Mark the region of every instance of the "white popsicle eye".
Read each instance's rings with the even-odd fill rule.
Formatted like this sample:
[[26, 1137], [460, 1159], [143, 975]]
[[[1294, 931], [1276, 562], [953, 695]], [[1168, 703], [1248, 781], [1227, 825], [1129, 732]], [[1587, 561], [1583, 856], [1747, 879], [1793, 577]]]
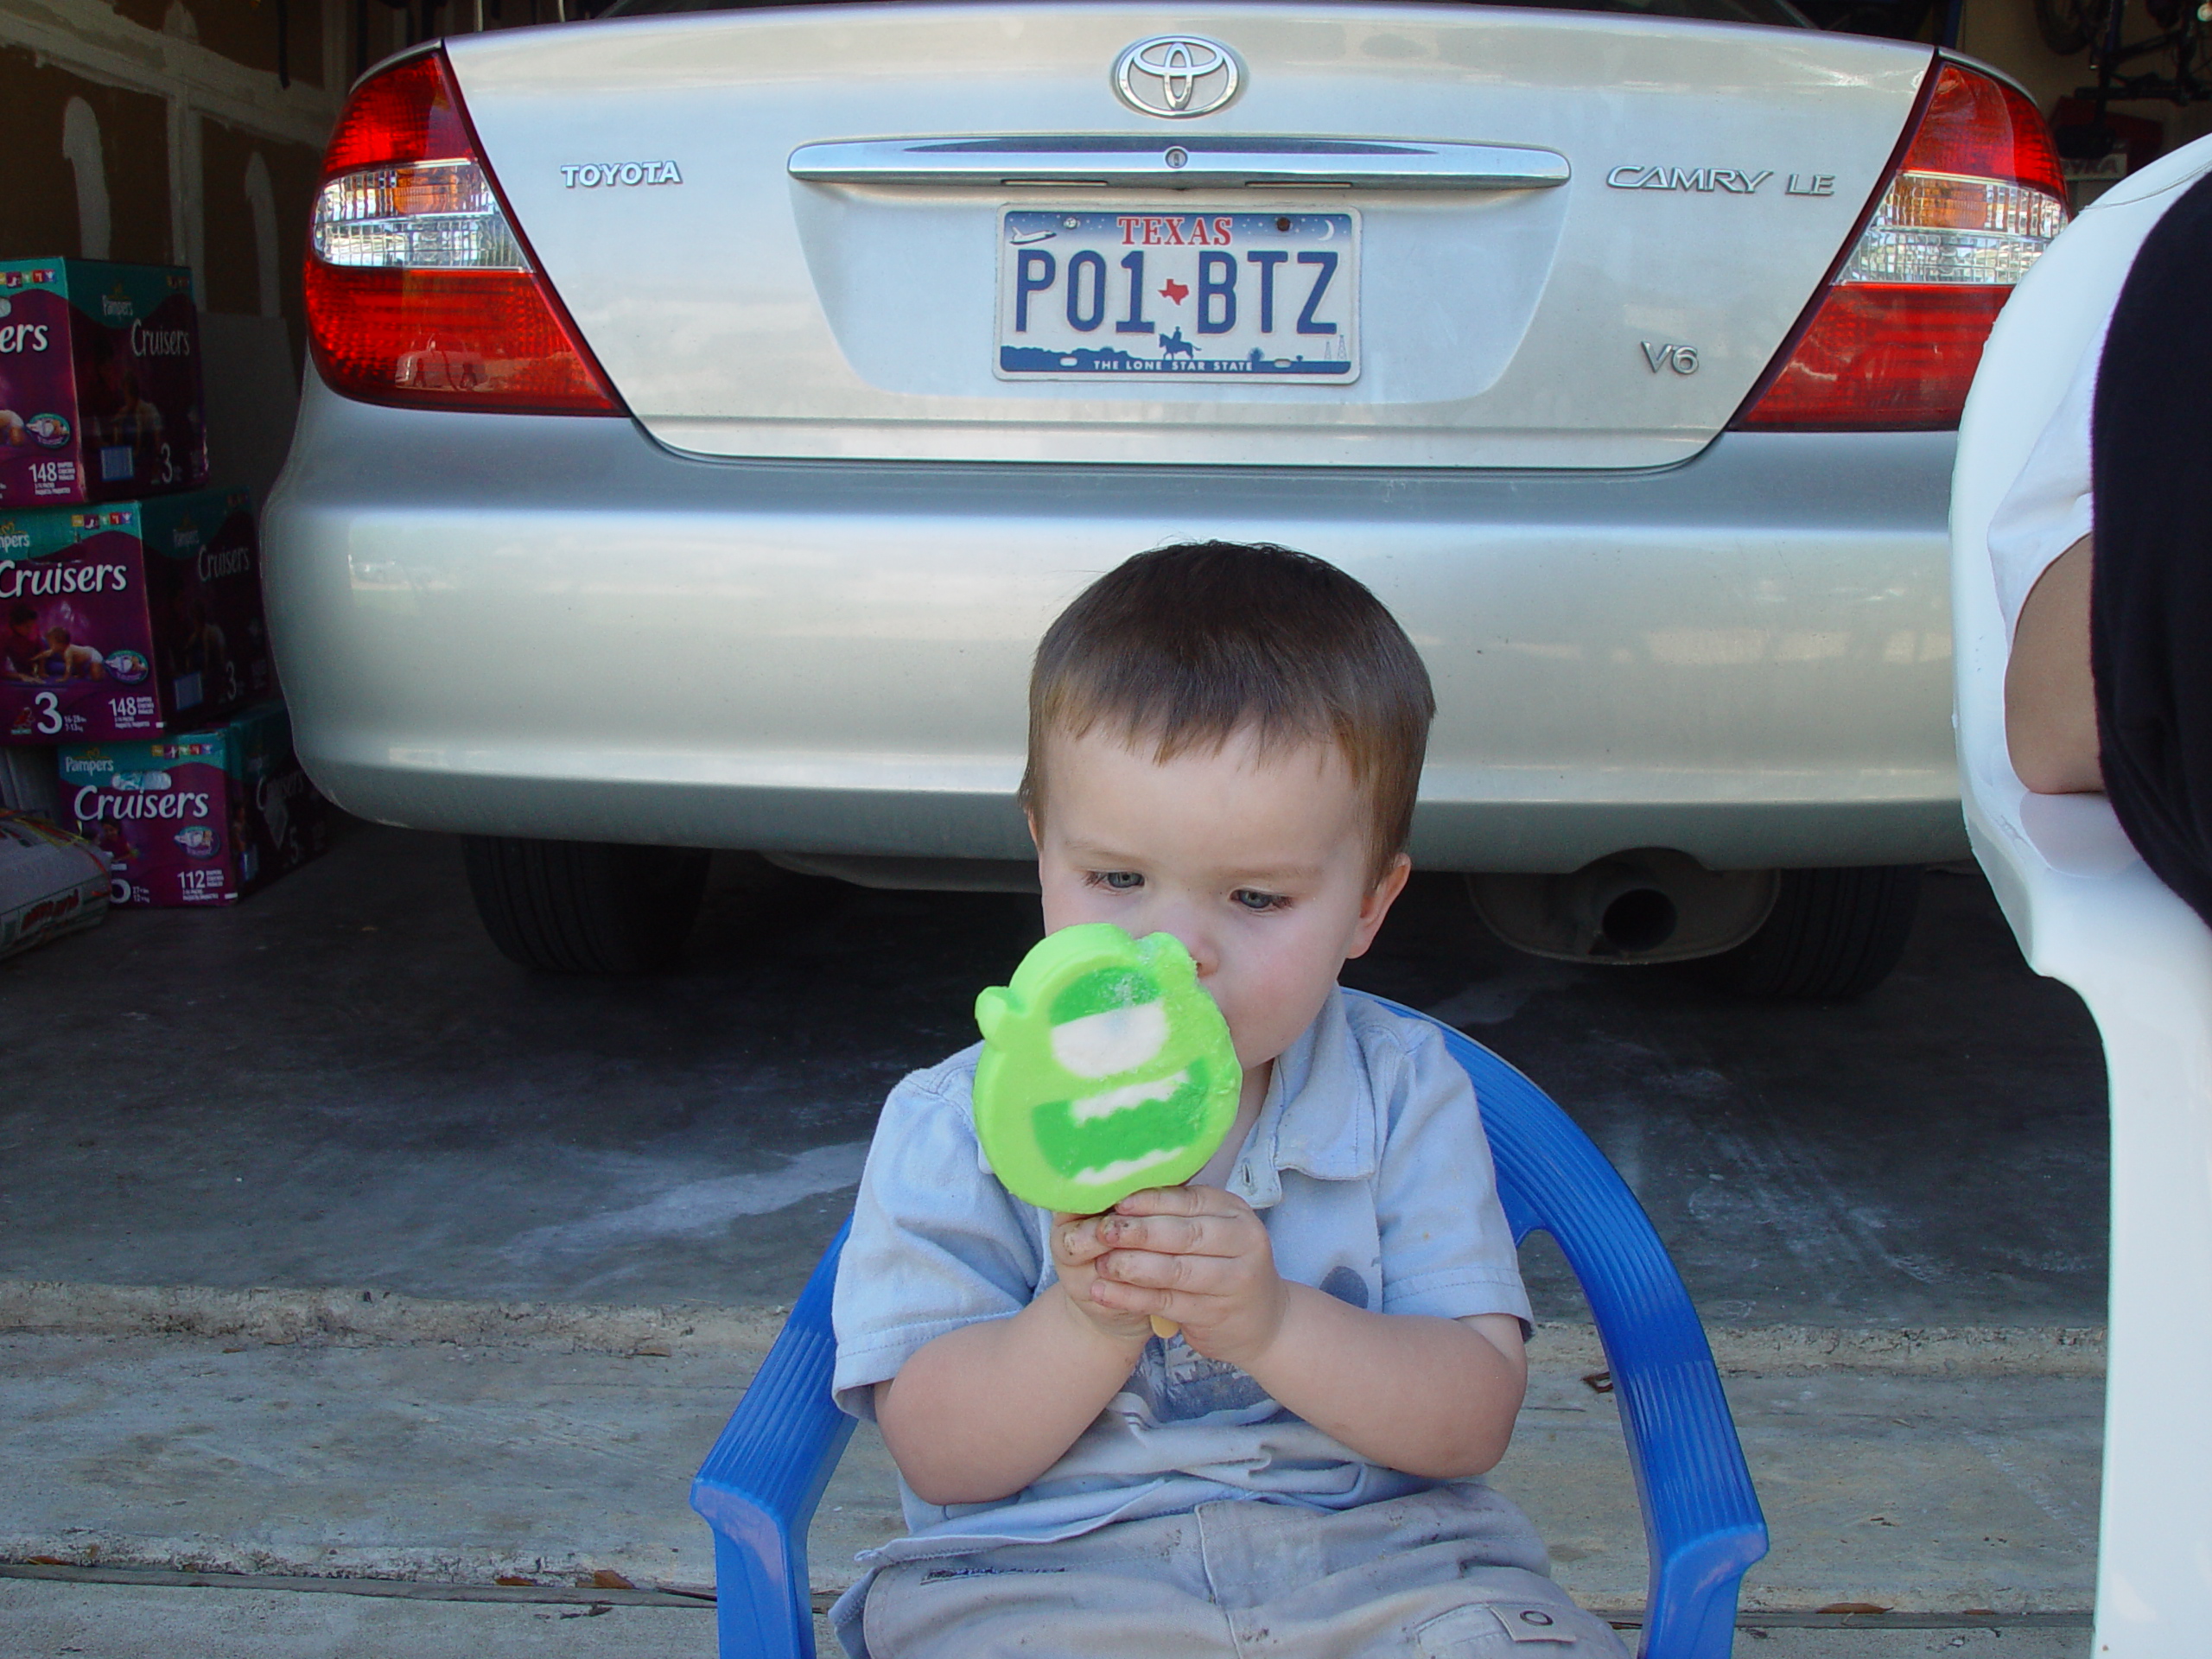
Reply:
[[1050, 1042], [1054, 1059], [1067, 1072], [1084, 1078], [1101, 1078], [1133, 1070], [1152, 1059], [1166, 1046], [1170, 1033], [1165, 1000], [1157, 1000], [1084, 1016], [1050, 1027]]

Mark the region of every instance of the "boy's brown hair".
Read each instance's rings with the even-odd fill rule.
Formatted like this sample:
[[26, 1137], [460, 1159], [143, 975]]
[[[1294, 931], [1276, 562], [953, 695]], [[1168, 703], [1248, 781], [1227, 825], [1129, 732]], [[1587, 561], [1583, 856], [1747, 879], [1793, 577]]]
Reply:
[[1434, 700], [1423, 662], [1393, 617], [1360, 582], [1319, 559], [1274, 545], [1211, 542], [1170, 546], [1135, 556], [1092, 584], [1051, 625], [1036, 652], [1030, 688], [1027, 762], [1019, 800], [1040, 822], [1046, 807], [1045, 741], [1055, 733], [1079, 738], [1102, 724], [1132, 744], [1149, 741], [1160, 762], [1200, 746], [1217, 748], [1242, 729], [1254, 732], [1261, 755], [1312, 741], [1333, 743], [1371, 807], [1370, 879], [1379, 880], [1407, 844]]

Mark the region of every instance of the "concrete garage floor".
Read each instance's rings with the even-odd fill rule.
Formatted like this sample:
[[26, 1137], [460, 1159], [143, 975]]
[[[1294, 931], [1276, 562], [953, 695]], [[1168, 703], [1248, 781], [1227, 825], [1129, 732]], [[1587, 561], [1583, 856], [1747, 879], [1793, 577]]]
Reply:
[[[682, 1507], [687, 1476], [846, 1205], [878, 1101], [896, 1076], [967, 1042], [974, 990], [1003, 977], [1036, 931], [1033, 900], [722, 884], [681, 975], [636, 986], [533, 979], [497, 957], [475, 924], [449, 841], [355, 825], [330, 857], [232, 912], [119, 914], [98, 931], [0, 966], [0, 1402], [11, 1491], [0, 1494], [0, 1557], [44, 1580], [0, 1577], [7, 1651], [136, 1654], [147, 1618], [175, 1651], [497, 1653], [523, 1644], [650, 1654], [707, 1650], [705, 1535]], [[1738, 1648], [1776, 1656], [2082, 1653], [2094, 1553], [2105, 1191], [2101, 1062], [2088, 1019], [2070, 994], [2027, 974], [1978, 877], [1935, 875], [1904, 967], [1858, 1006], [1766, 1008], [1729, 1002], [1676, 974], [1563, 968], [1520, 957], [1487, 938], [1448, 878], [1418, 880], [1354, 982], [1461, 1023], [1550, 1089], [1614, 1159], [1655, 1217], [1713, 1332], [1777, 1543], [1745, 1596], [1770, 1619]], [[1539, 1516], [1567, 1583], [1590, 1605], [1632, 1612], [1643, 1568], [1610, 1403], [1580, 1381], [1597, 1363], [1565, 1268], [1540, 1241], [1526, 1262], [1542, 1319], [1538, 1383], [1502, 1484]], [[850, 1552], [891, 1524], [887, 1467], [863, 1440], [825, 1503], [813, 1554], [817, 1592], [847, 1580]], [[303, 1594], [285, 1574], [377, 1574], [412, 1589], [381, 1598]], [[224, 1573], [222, 1593], [147, 1579], [178, 1568]], [[512, 1604], [445, 1600], [505, 1576]], [[589, 1614], [595, 1573], [639, 1586], [612, 1596]]]
[[[424, 1297], [743, 1303], [788, 1300], [843, 1213], [882, 1095], [900, 1074], [973, 1041], [973, 995], [1005, 977], [1039, 930], [1033, 899], [798, 886], [759, 925], [747, 890], [719, 891], [682, 974], [636, 984], [530, 976], [496, 954], [475, 920], [450, 841], [358, 826], [331, 856], [228, 913], [120, 912], [98, 931], [0, 965], [0, 1040], [9, 1084], [0, 1111], [0, 1279], [220, 1286], [359, 1284]], [[1771, 1007], [1733, 1002], [1667, 970], [1580, 968], [1522, 957], [1485, 934], [1451, 877], [1418, 880], [1349, 982], [1440, 1014], [1519, 1065], [1573, 1112], [1638, 1192], [1709, 1321], [1725, 1325], [2095, 1325], [2102, 1322], [2106, 1183], [2101, 1060], [2088, 1017], [2069, 991], [2029, 975], [1979, 877], [1934, 875], [1904, 965], [1861, 1004]], [[1532, 1271], [1544, 1317], [1577, 1317], [1564, 1268], [1540, 1261]]]

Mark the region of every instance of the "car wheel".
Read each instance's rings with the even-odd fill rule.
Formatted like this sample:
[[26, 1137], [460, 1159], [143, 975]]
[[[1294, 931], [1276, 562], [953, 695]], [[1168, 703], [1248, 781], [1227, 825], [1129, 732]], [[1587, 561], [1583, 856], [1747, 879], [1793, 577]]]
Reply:
[[1871, 990], [1889, 975], [1904, 952], [1916, 909], [1923, 870], [1917, 865], [1783, 871], [1774, 908], [1764, 924], [1742, 945], [1693, 964], [1700, 976], [1721, 988], [1745, 996], [1770, 1000], [1831, 1000], [1857, 997]]
[[465, 856], [469, 885], [480, 918], [498, 948], [515, 963], [546, 972], [634, 976], [665, 967], [674, 960], [699, 912], [711, 855], [704, 850], [501, 837], [467, 837]]

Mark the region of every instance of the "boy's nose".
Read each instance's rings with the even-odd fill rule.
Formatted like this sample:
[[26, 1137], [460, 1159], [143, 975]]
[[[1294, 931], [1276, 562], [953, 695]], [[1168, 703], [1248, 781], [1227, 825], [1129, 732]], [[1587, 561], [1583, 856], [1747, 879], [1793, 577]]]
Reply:
[[1167, 932], [1180, 942], [1192, 958], [1198, 978], [1203, 982], [1214, 973], [1218, 965], [1219, 953], [1207, 930], [1195, 924], [1195, 919], [1185, 912], [1160, 917], [1151, 921], [1149, 931]]

